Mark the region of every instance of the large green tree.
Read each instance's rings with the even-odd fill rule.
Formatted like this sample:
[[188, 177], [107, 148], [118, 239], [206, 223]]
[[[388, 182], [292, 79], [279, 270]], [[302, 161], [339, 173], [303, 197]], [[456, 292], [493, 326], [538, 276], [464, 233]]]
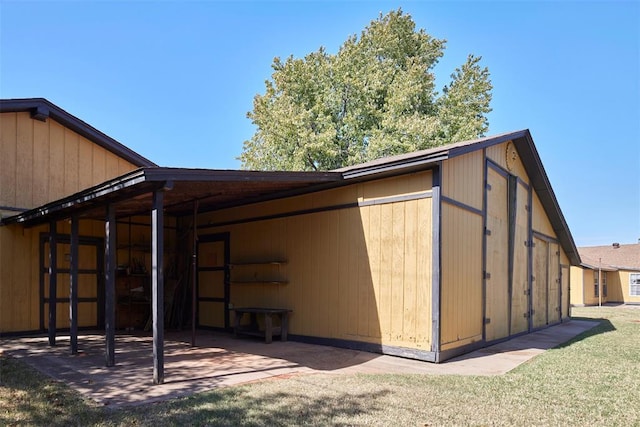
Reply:
[[257, 128], [253, 137], [245, 142], [240, 159], [244, 169], [273, 170], [330, 170], [390, 155], [403, 153], [482, 136], [488, 129], [487, 113], [491, 111], [490, 104], [492, 87], [487, 69], [480, 66], [480, 57], [469, 55], [465, 63], [455, 71], [441, 93], [436, 90], [433, 69], [444, 52], [445, 40], [434, 38], [421, 29], [417, 31], [412, 17], [398, 9], [371, 22], [358, 37], [354, 35], [344, 42], [336, 55], [328, 54], [323, 47], [301, 59], [290, 57], [284, 61], [274, 58], [272, 79], [265, 82], [267, 92], [255, 96], [253, 110], [247, 114]]

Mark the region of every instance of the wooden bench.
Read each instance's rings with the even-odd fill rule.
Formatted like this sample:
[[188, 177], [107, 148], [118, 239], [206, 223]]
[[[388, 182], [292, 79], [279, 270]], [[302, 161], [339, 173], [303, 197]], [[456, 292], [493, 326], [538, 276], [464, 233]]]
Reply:
[[[242, 334], [264, 337], [266, 343], [271, 343], [273, 335], [280, 335], [281, 341], [286, 341], [288, 332], [288, 315], [292, 311], [288, 309], [266, 308], [247, 307], [245, 308], [234, 308], [235, 313], [234, 332], [235, 336]], [[259, 330], [257, 315], [263, 316], [264, 322], [264, 330]], [[242, 325], [241, 320], [245, 314], [250, 314], [250, 321], [249, 325]], [[279, 316], [280, 320], [280, 326], [273, 326], [273, 315]]]

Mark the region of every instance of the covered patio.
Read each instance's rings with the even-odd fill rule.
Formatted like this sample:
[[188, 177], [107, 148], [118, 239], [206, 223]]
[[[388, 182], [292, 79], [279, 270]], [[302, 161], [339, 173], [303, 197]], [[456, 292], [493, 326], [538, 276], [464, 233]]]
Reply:
[[[48, 288], [48, 295], [57, 295], [58, 286], [69, 286], [69, 300], [47, 299], [48, 313], [42, 313], [41, 325], [44, 330], [44, 317], [48, 318], [48, 330], [47, 343], [52, 354], [58, 354], [61, 348], [72, 355], [82, 355], [81, 348], [91, 349], [92, 356], [102, 346], [102, 361], [93, 358], [92, 369], [116, 366], [116, 354], [122, 354], [116, 347], [116, 326], [117, 224], [121, 218], [149, 215], [150, 295], [152, 338], [135, 351], [153, 355], [149, 371], [135, 373], [152, 377], [155, 384], [165, 383], [164, 356], [166, 348], [164, 343], [165, 217], [181, 218], [193, 216], [192, 231], [194, 248], [198, 237], [197, 214], [202, 212], [307, 193], [341, 185], [342, 174], [334, 172], [268, 172], [147, 167], [136, 170], [64, 198], [4, 219], [2, 225], [20, 224], [26, 228], [48, 223], [48, 252], [42, 258], [48, 258], [48, 283], [41, 283]], [[104, 221], [104, 308], [97, 309], [103, 312], [104, 336], [94, 335], [79, 337], [78, 318], [78, 282], [83, 270], [79, 268], [80, 224], [84, 220]], [[60, 269], [58, 261], [59, 221], [68, 221], [70, 225], [69, 245], [69, 269]], [[63, 341], [58, 339], [56, 304], [61, 302], [69, 302], [69, 336]], [[68, 273], [71, 283], [58, 283], [57, 276], [61, 273]], [[191, 347], [196, 343], [195, 317], [192, 321]], [[194, 270], [196, 254], [194, 250], [193, 256]], [[97, 266], [95, 271], [102, 271], [102, 266]], [[191, 254], [188, 243], [186, 253]]]

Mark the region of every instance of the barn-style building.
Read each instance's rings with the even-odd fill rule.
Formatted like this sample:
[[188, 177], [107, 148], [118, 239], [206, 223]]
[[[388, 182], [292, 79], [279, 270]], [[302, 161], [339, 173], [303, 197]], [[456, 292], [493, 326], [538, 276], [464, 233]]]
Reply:
[[355, 348], [435, 362], [569, 319], [569, 267], [581, 265], [579, 255], [528, 130], [447, 145], [326, 172], [275, 172], [162, 168], [44, 99], [0, 100], [0, 335], [48, 332], [51, 345], [62, 329], [71, 335], [72, 352], [79, 328], [105, 329], [107, 365], [114, 363], [114, 334], [152, 326], [154, 341], [154, 381], [163, 382], [163, 325], [231, 330], [240, 307], [288, 310], [288, 339]]

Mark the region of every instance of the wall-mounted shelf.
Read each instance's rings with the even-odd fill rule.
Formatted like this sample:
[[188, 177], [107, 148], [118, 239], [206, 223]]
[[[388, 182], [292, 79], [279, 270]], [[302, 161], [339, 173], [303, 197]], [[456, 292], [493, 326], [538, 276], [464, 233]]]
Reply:
[[250, 261], [240, 261], [227, 264], [233, 276], [230, 281], [230, 284], [239, 285], [253, 285], [258, 284], [277, 285], [288, 284], [287, 280], [281, 277], [280, 266], [288, 264], [286, 260], [274, 260], [256, 261], [252, 260]]
[[279, 280], [239, 280], [237, 281], [230, 281], [230, 284], [239, 285], [264, 284], [287, 284], [288, 282], [289, 281]]
[[257, 261], [254, 261], [250, 262], [236, 262], [228, 264], [231, 269], [235, 267], [251, 266], [272, 265], [286, 265], [288, 261], [263, 261], [265, 262]]

